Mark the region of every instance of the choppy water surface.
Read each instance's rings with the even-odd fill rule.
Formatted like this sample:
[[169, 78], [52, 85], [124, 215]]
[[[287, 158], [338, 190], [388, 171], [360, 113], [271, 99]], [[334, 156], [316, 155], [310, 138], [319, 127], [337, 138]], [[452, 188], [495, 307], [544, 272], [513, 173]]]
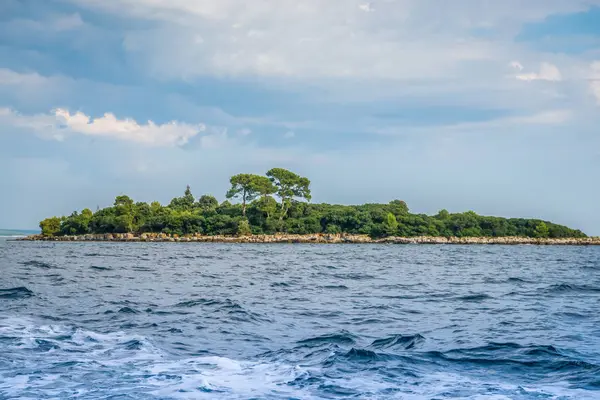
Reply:
[[30, 243], [0, 242], [0, 399], [339, 399], [600, 399], [600, 247], [499, 247], [342, 245], [137, 244], [95, 243]]

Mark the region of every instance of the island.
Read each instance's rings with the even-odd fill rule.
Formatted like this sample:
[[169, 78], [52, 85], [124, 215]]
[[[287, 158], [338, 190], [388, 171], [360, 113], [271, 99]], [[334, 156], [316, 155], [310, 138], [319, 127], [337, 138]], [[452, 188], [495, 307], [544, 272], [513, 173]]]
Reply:
[[94, 211], [85, 209], [67, 216], [47, 218], [40, 222], [41, 234], [29, 236], [23, 240], [45, 240], [64, 241], [81, 240], [128, 241], [229, 242], [268, 243], [281, 242], [318, 243], [447, 243], [470, 244], [600, 244], [600, 239], [588, 237], [581, 231], [544, 220], [482, 216], [472, 211], [453, 213], [443, 210], [434, 215], [412, 214], [403, 200], [394, 200], [386, 204], [340, 205], [311, 203], [310, 180], [284, 168], [273, 168], [264, 175], [238, 174], [230, 178], [231, 187], [226, 194], [227, 200], [220, 203], [213, 195], [194, 196], [189, 185], [181, 197], [173, 198], [169, 204], [137, 202], [125, 195], [117, 196], [112, 206]]

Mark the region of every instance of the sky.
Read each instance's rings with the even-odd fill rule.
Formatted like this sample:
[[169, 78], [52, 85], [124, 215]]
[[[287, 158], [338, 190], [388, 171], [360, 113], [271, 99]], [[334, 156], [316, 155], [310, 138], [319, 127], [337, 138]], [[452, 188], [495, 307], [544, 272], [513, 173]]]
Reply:
[[1, 0], [0, 9], [0, 228], [35, 228], [44, 217], [111, 205], [115, 196], [126, 193], [138, 201], [168, 202], [190, 185], [195, 195], [212, 194], [223, 200], [230, 175], [243, 172], [262, 174], [272, 167], [285, 167], [311, 179], [314, 202], [355, 204], [403, 199], [413, 212], [433, 214], [444, 208], [452, 212], [474, 211], [483, 215], [542, 218], [600, 235], [600, 0], [244, 0]]

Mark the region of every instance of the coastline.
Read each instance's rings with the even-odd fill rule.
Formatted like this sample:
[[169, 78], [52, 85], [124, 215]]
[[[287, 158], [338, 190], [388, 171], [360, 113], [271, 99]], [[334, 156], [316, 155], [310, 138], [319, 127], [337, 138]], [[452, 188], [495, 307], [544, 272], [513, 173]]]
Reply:
[[600, 237], [576, 238], [554, 238], [502, 237], [433, 237], [426, 236], [414, 237], [389, 237], [374, 239], [366, 235], [340, 234], [310, 234], [302, 235], [288, 234], [237, 236], [213, 235], [215, 236], [193, 235], [180, 236], [161, 233], [147, 233], [141, 234], [124, 233], [120, 234], [94, 234], [47, 237], [40, 235], [33, 235], [16, 239], [13, 241], [43, 241], [66, 242], [177, 242], [184, 243], [188, 242], [203, 243], [301, 243], [308, 244], [312, 243], [327, 244], [445, 244], [468, 245], [566, 245], [579, 246], [600, 245]]

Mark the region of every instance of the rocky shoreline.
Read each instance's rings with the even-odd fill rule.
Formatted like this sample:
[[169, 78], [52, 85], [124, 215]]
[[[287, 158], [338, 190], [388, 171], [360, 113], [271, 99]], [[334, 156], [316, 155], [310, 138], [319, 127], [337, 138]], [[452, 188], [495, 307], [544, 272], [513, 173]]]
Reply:
[[213, 236], [193, 235], [180, 236], [161, 233], [147, 233], [139, 234], [126, 233], [122, 234], [89, 234], [85, 235], [48, 237], [40, 235], [34, 235], [17, 239], [17, 241], [97, 242], [189, 242], [246, 243], [313, 243], [334, 244], [351, 243], [414, 244], [442, 244], [473, 245], [576, 245], [580, 246], [595, 245], [600, 245], [600, 237], [588, 238], [575, 238], [545, 239], [521, 237], [429, 237], [425, 236], [419, 237], [388, 237], [380, 239], [373, 239], [366, 235], [334, 234], [318, 234], [296, 235], [289, 234], [238, 236], [225, 236], [217, 235]]

